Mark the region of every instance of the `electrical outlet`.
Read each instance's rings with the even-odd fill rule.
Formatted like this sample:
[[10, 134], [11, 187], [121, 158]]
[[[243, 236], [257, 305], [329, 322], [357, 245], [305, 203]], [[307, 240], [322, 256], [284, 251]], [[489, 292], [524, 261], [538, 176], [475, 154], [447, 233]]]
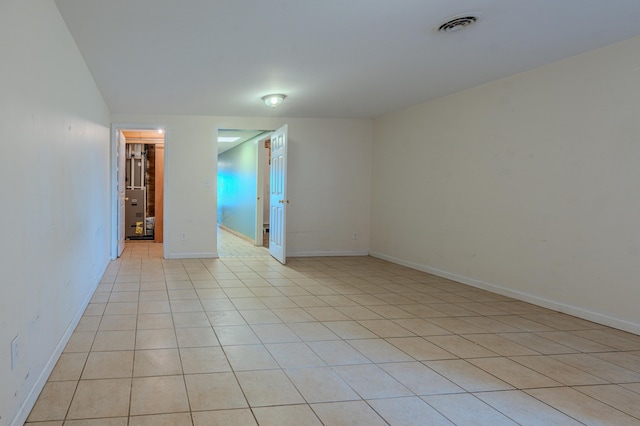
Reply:
[[182, 240], [186, 240], [186, 233], [184, 232], [183, 231], [180, 235], [180, 239]]
[[357, 232], [353, 232], [353, 240], [357, 240], [358, 238], [358, 234]]
[[17, 365], [19, 361], [20, 355], [20, 345], [19, 336], [16, 336], [11, 342], [11, 367], [12, 371]]

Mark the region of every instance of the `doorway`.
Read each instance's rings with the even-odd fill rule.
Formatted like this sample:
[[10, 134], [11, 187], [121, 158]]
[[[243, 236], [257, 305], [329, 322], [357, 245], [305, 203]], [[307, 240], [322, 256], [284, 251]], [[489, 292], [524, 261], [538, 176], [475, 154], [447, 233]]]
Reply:
[[[286, 197], [286, 153], [287, 125], [274, 131], [223, 129], [218, 129], [218, 189], [217, 193], [218, 229], [227, 232], [251, 242], [258, 247], [268, 247], [269, 254], [285, 264], [286, 207], [289, 202]], [[218, 253], [228, 253], [227, 249], [219, 244], [224, 244], [225, 239], [219, 237]]]
[[164, 232], [164, 193], [165, 133], [163, 128], [144, 126], [120, 125], [112, 125], [113, 162], [112, 167], [113, 200], [112, 216], [113, 228], [111, 258], [115, 259], [121, 256], [125, 249], [125, 244], [142, 243], [154, 245], [156, 252], [163, 252], [162, 247]]
[[[270, 139], [270, 131], [260, 130], [218, 129], [218, 187], [217, 196], [218, 228], [234, 235], [257, 247], [261, 247], [265, 244], [263, 235], [268, 229], [269, 213], [264, 204], [265, 196], [265, 185], [268, 193], [268, 165], [266, 161], [265, 147]], [[219, 244], [224, 244], [229, 238], [218, 238]], [[224, 253], [229, 252], [223, 247], [219, 247], [218, 253]]]

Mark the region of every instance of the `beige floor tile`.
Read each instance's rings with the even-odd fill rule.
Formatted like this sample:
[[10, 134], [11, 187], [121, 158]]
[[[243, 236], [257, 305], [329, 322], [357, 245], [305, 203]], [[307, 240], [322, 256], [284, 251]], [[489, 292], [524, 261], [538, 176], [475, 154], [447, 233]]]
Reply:
[[131, 378], [122, 379], [81, 380], [78, 384], [78, 386], [67, 415], [67, 419], [89, 419], [109, 417], [116, 417], [127, 416], [129, 413], [129, 403], [131, 388]]
[[174, 299], [169, 302], [171, 309], [172, 313], [202, 312], [204, 312], [204, 308], [200, 300], [196, 299]]
[[264, 345], [239, 345], [237, 346], [225, 346], [224, 350], [229, 361], [234, 371], [260, 370], [269, 369], [276, 369], [280, 368], [278, 364]]
[[356, 400], [361, 399], [330, 367], [317, 367], [315, 368], [289, 369], [284, 371], [297, 389], [308, 403]]
[[247, 325], [240, 325], [236, 326], [213, 326], [218, 339], [222, 345], [233, 345], [256, 344], [261, 344], [261, 342], [251, 328]]
[[102, 317], [100, 316], [83, 316], [80, 320], [77, 327], [76, 326], [75, 332], [95, 332], [98, 330]]
[[463, 334], [482, 333], [487, 332], [483, 329], [473, 325], [459, 318], [449, 317], [437, 317], [435, 318], [429, 318], [428, 321], [442, 328], [451, 333]]
[[188, 413], [176, 413], [172, 414], [165, 414], [142, 416], [132, 416], [129, 421], [129, 426], [192, 426], [191, 415]]
[[518, 328], [523, 331], [530, 332], [534, 332], [555, 331], [555, 329], [551, 327], [544, 325], [526, 318], [524, 318], [518, 315], [502, 315], [493, 317], [493, 319]]
[[623, 337], [617, 334], [615, 330], [603, 328], [602, 329], [573, 331], [572, 334], [613, 347], [618, 350], [627, 351], [640, 350], [640, 338], [636, 336], [627, 333], [628, 337]]
[[475, 394], [475, 396], [521, 425], [526, 426], [577, 426], [583, 424], [522, 391], [512, 391], [484, 392]]
[[626, 383], [619, 386], [621, 386], [636, 393], [640, 394], [640, 383]]
[[298, 323], [288, 323], [287, 325], [298, 337], [304, 341], [316, 341], [337, 340], [340, 338], [324, 325], [318, 322], [302, 322]]
[[325, 366], [325, 362], [319, 357], [314, 352], [307, 344], [301, 342], [297, 343], [286, 343], [270, 344], [264, 345], [268, 350], [281, 368], [299, 368]]
[[629, 352], [608, 352], [606, 353], [595, 353], [591, 355], [595, 357], [609, 362], [638, 373], [640, 372], [640, 355]]
[[388, 374], [378, 366], [369, 364], [357, 365], [333, 367], [334, 371], [354, 389], [363, 399], [382, 398], [408, 396], [413, 395], [412, 392]]
[[284, 343], [299, 342], [300, 338], [285, 324], [256, 324], [251, 326], [254, 332], [263, 343]]
[[210, 327], [206, 327], [202, 328], [182, 328], [176, 329], [176, 334], [178, 346], [181, 348], [190, 347], [197, 347], [220, 346], [220, 344], [212, 328]]
[[476, 317], [467, 317], [459, 318], [463, 321], [471, 325], [482, 329], [489, 333], [500, 333], [521, 332], [522, 330], [516, 327], [504, 323], [488, 317], [474, 316]]
[[63, 352], [66, 353], [81, 352], [85, 352], [85, 353], [90, 351], [97, 332], [81, 332], [75, 331], [71, 336]]
[[556, 342], [580, 352], [602, 352], [613, 351], [613, 348], [581, 337], [564, 331], [555, 331], [553, 332], [538, 332], [537, 335], [546, 339]]
[[502, 356], [515, 356], [538, 355], [538, 353], [501, 336], [494, 334], [472, 334], [470, 335], [463, 335], [464, 338]]
[[230, 300], [225, 298], [226, 299], [209, 299], [201, 300], [201, 304], [206, 312], [211, 312], [229, 310], [237, 310], [233, 304]]
[[49, 381], [75, 381], [79, 380], [89, 353], [78, 352], [80, 353], [62, 353], [48, 380]]
[[108, 302], [103, 315], [136, 315], [138, 312], [138, 302]]
[[168, 301], [168, 295], [167, 290], [163, 289], [161, 290], [141, 290], [139, 294], [139, 301]]
[[619, 383], [640, 382], [640, 374], [596, 357], [588, 354], [569, 354], [565, 355], [553, 355], [552, 357], [555, 359], [573, 366], [584, 371], [588, 371], [593, 375], [614, 383]]
[[374, 363], [398, 362], [407, 361], [411, 361], [414, 359], [408, 355], [383, 339], [358, 339], [354, 340], [348, 340], [347, 342]]
[[140, 415], [159, 414], [185, 412], [189, 412], [189, 404], [183, 376], [161, 376], [159, 377], [153, 377], [133, 378], [131, 386], [131, 401], [130, 416]]
[[83, 316], [102, 316], [104, 313], [106, 307], [106, 303], [89, 303], [87, 307], [84, 312]]
[[388, 363], [380, 364], [380, 367], [399, 382], [417, 395], [450, 394], [448, 393], [464, 392], [464, 390], [430, 368], [419, 362], [403, 362], [399, 363]]
[[[377, 336], [382, 338], [405, 337], [415, 336], [416, 334], [390, 320], [365, 320], [361, 321], [358, 321], [358, 323], [377, 335]], [[403, 320], [396, 320], [398, 322]], [[404, 320], [405, 321], [411, 321], [409, 320]]]
[[240, 313], [240, 312], [234, 309], [234, 310], [217, 311], [209, 312], [207, 314], [209, 318], [211, 325], [216, 326], [224, 326], [245, 325], [247, 324], [244, 318]]
[[606, 383], [606, 381], [569, 365], [549, 357], [541, 356], [527, 356], [523, 357], [513, 357], [510, 359], [537, 372], [553, 379], [565, 385], [571, 386], [580, 385], [599, 384]]
[[257, 426], [257, 424], [250, 409], [232, 409], [230, 410], [204, 411], [202, 412], [193, 412], [193, 425], [196, 426]]
[[247, 399], [251, 407], [278, 405], [299, 404], [305, 401], [282, 370], [264, 370], [262, 371], [249, 371], [236, 373], [238, 380]]
[[247, 407], [247, 403], [234, 374], [230, 373], [212, 373], [210, 374], [200, 374], [186, 375], [185, 380], [191, 408], [194, 411], [201, 411], [227, 409], [242, 408]]
[[170, 305], [168, 301], [140, 301], [138, 307], [138, 313], [141, 314], [166, 313], [171, 313]]
[[172, 349], [137, 350], [135, 353], [135, 359], [133, 371], [133, 377], [140, 377], [176, 375], [183, 373], [180, 357], [178, 349]]
[[314, 404], [310, 406], [325, 426], [341, 426], [345, 425], [356, 426], [383, 426], [388, 424], [364, 401], [352, 401], [350, 402], [335, 402]]
[[477, 343], [473, 342], [462, 336], [456, 335], [447, 335], [445, 336], [431, 336], [425, 337], [426, 340], [461, 358], [467, 358], [488, 357], [497, 356], [496, 353]]
[[203, 347], [199, 348], [180, 348], [180, 356], [182, 363], [182, 367], [184, 374], [212, 373], [223, 372], [230, 372], [231, 368], [224, 353], [220, 347]]
[[163, 314], [141, 314], [137, 316], [137, 329], [141, 330], [160, 329], [170, 329], [174, 328], [173, 319], [171, 314], [167, 313]]
[[350, 320], [350, 318], [339, 310], [333, 307], [329, 306], [323, 306], [319, 307], [308, 307], [304, 309], [318, 321], [335, 321]]
[[328, 365], [339, 365], [362, 364], [370, 363], [371, 361], [358, 351], [346, 342], [341, 340], [334, 341], [326, 341], [308, 342], [307, 345]]
[[443, 360], [439, 361], [432, 361], [424, 362], [425, 365], [467, 391], [470, 392], [491, 391], [512, 389], [513, 387], [507, 383], [495, 377], [465, 360]]
[[99, 327], [99, 331], [117, 331], [134, 330], [136, 329], [137, 317], [136, 315], [112, 315], [110, 316], [103, 316]]
[[174, 324], [176, 328], [185, 328], [206, 327], [211, 326], [209, 319], [205, 313], [206, 312], [174, 312], [172, 315]]
[[548, 355], [552, 354], [575, 353], [576, 350], [564, 345], [544, 338], [532, 333], [508, 333], [499, 335], [502, 337], [521, 345], [541, 354]]
[[386, 340], [415, 359], [421, 361], [447, 359], [457, 359], [457, 356], [454, 355], [437, 346], [421, 337], [402, 337], [400, 338], [390, 338]]
[[437, 395], [423, 396], [422, 399], [441, 413], [457, 426], [475, 426], [480, 425], [503, 426], [517, 426], [518, 424], [484, 402], [469, 394], [452, 394], [450, 395]]
[[111, 293], [109, 298], [109, 302], [138, 302], [139, 292], [135, 291], [123, 291], [121, 292], [115, 291]]
[[334, 333], [343, 339], [375, 338], [380, 337], [356, 321], [335, 321], [331, 322], [322, 322], [327, 327]]
[[420, 336], [426, 336], [447, 335], [451, 334], [451, 332], [443, 328], [436, 325], [432, 322], [424, 319], [418, 318], [411, 318], [407, 319], [397, 319], [393, 322], [404, 328], [408, 330], [414, 334]]
[[412, 425], [423, 424], [436, 426], [440, 425], [445, 426], [455, 426], [449, 420], [421, 399], [417, 397], [407, 397], [405, 398], [392, 398], [371, 400], [367, 402], [390, 424], [395, 425]]
[[597, 385], [593, 386], [585, 386], [575, 387], [574, 389], [589, 396], [613, 407], [627, 414], [637, 418], [640, 424], [640, 395], [637, 393], [618, 385]]
[[82, 376], [82, 380], [91, 379], [129, 378], [132, 376], [134, 351], [110, 351], [108, 352], [91, 352], [88, 357]]
[[68, 420], [63, 423], [67, 426], [127, 426], [128, 422], [128, 417], [117, 417], [115, 418], [89, 419], [81, 420]]
[[307, 405], [288, 405], [286, 406], [264, 407], [252, 408], [256, 418], [261, 426], [322, 426], [322, 424], [311, 408]]
[[258, 310], [243, 310], [239, 311], [242, 316], [248, 324], [252, 325], [257, 324], [272, 324], [283, 323], [271, 310], [265, 309], [260, 309]]
[[532, 389], [525, 392], [585, 424], [606, 426], [611, 425], [638, 425], [640, 420], [632, 417], [610, 406], [600, 402], [582, 393], [567, 387], [560, 388], [540, 389]]
[[486, 358], [470, 359], [469, 362], [518, 389], [556, 386], [560, 386], [560, 383], [552, 379], [513, 361], [510, 359], [501, 357], [499, 358]]
[[307, 322], [312, 322], [316, 319], [313, 317], [302, 308], [278, 308], [276, 309], [272, 309], [272, 312], [278, 316], [282, 321], [288, 324], [290, 323]]
[[177, 346], [176, 332], [172, 329], [158, 329], [156, 330], [138, 330], [136, 333], [135, 350], [153, 349], [159, 349], [176, 348]]
[[44, 387], [28, 417], [27, 422], [58, 420], [63, 420], [71, 403], [78, 381], [62, 381], [60, 382], [47, 382]]
[[132, 330], [130, 331], [98, 331], [91, 349], [93, 351], [125, 351], [134, 349], [136, 332]]

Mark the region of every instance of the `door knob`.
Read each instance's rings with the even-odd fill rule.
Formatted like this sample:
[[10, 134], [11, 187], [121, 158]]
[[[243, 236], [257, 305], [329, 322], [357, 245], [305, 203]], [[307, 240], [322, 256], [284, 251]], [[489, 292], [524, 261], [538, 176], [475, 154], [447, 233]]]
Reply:
[[284, 203], [282, 204], [287, 203], [288, 205], [289, 201], [289, 200], [280, 200], [277, 202], [282, 203]]

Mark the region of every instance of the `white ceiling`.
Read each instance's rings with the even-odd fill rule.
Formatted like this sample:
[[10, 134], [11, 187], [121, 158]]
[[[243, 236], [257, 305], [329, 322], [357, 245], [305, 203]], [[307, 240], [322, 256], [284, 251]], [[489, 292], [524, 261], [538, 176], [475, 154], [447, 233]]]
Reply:
[[[115, 113], [150, 113], [249, 116], [326, 117], [375, 117], [636, 36], [640, 35], [640, 0], [55, 0], [111, 111]], [[478, 13], [481, 18], [477, 24], [459, 32], [443, 34], [434, 31], [446, 18], [468, 12]], [[273, 110], [264, 106], [259, 99], [264, 95], [275, 92], [289, 95], [284, 104]]]

